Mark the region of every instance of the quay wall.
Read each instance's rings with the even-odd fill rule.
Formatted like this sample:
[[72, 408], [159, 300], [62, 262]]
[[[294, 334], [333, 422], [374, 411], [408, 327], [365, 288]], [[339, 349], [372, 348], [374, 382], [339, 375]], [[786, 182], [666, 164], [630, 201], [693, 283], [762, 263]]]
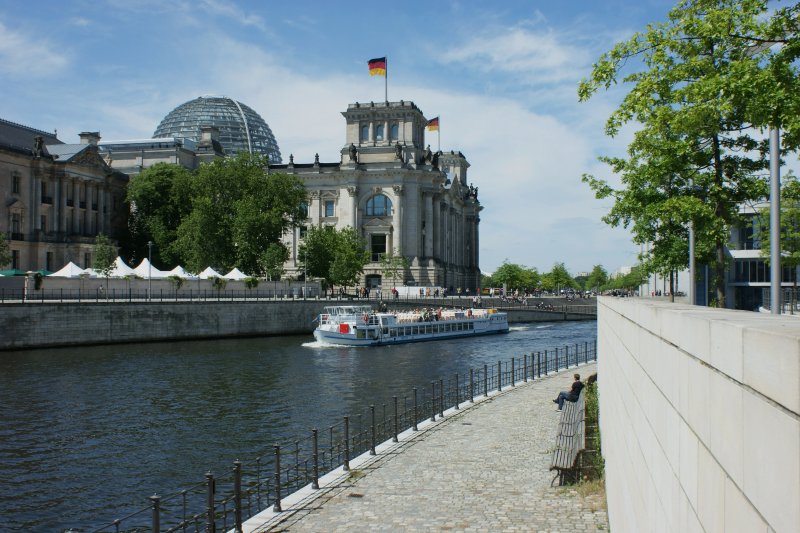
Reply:
[[785, 317], [626, 298], [602, 297], [598, 303], [598, 367], [600, 387], [600, 425], [606, 469], [606, 489], [611, 530], [623, 532], [660, 531], [796, 532], [800, 526], [800, 351], [800, 317]]
[[214, 338], [298, 334], [310, 334], [313, 330], [313, 321], [322, 308], [322, 302], [314, 300], [289, 300], [285, 301], [157, 302], [6, 304], [0, 307], [0, 349], [7, 350], [40, 347]]

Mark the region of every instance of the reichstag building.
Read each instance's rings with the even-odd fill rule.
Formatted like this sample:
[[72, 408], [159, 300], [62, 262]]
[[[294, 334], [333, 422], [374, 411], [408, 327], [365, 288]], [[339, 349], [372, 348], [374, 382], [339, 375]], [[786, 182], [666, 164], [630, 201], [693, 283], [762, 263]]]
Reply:
[[[118, 240], [124, 234], [127, 218], [124, 196], [127, 183], [145, 168], [163, 161], [194, 169], [203, 163], [242, 151], [267, 155], [271, 163], [268, 171], [295, 174], [305, 185], [309, 194], [307, 223], [283, 237], [292, 255], [286, 266], [289, 276], [303, 276], [297, 257], [298, 245], [309, 226], [356, 227], [367, 243], [371, 259], [363, 275], [362, 284], [374, 287], [391, 283], [475, 290], [479, 283], [479, 212], [478, 189], [467, 183], [468, 161], [459, 151], [432, 153], [425, 139], [426, 119], [420, 109], [410, 101], [350, 104], [343, 114], [346, 131], [338, 162], [295, 162], [293, 156], [284, 164], [277, 141], [267, 123], [250, 106], [226, 97], [200, 97], [176, 107], [160, 122], [151, 139], [103, 141], [99, 132], [83, 132], [78, 144], [66, 144], [51, 133], [0, 119], [0, 196], [3, 200], [0, 229], [7, 237], [12, 253], [12, 264], [0, 267], [24, 270], [58, 269], [70, 260], [83, 267], [90, 267], [95, 236], [103, 232]], [[384, 280], [378, 258], [387, 253], [404, 256], [410, 265], [401, 280]]]

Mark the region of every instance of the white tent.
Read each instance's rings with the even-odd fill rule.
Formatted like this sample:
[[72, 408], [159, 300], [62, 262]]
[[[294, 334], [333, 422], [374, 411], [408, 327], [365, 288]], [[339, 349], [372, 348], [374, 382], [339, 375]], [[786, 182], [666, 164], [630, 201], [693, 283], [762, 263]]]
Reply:
[[197, 279], [198, 275], [191, 274], [185, 270], [180, 264], [167, 273], [172, 276], [177, 276], [186, 279]]
[[121, 257], [118, 256], [115, 260], [115, 265], [114, 269], [111, 274], [112, 277], [123, 277], [135, 274], [135, 271], [123, 261]]
[[235, 280], [242, 280], [248, 277], [248, 276], [243, 273], [237, 268], [233, 268], [229, 273], [224, 276], [226, 279]]
[[49, 276], [56, 277], [62, 277], [75, 278], [79, 276], [84, 273], [84, 269], [82, 269], [70, 261], [70, 262], [61, 269], [54, 273]]
[[222, 277], [219, 273], [209, 266], [203, 271], [199, 274], [199, 278], [202, 279], [208, 279], [214, 277]]
[[168, 272], [162, 271], [152, 266], [146, 257], [134, 270], [135, 274], [140, 277], [146, 279], [150, 278], [155, 279], [162, 279], [167, 277], [171, 274]]

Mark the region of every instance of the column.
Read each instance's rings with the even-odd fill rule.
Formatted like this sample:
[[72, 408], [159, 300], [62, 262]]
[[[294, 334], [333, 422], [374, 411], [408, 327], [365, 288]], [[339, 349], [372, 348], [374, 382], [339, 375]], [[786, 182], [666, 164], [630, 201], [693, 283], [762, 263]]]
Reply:
[[430, 193], [425, 193], [423, 197], [425, 218], [426, 223], [425, 226], [425, 248], [423, 251], [423, 255], [429, 258], [433, 256], [434, 240], [436, 234], [433, 213], [433, 195]]
[[434, 233], [432, 241], [433, 245], [433, 257], [440, 261], [441, 257], [441, 248], [440, 235], [442, 234], [441, 229], [441, 205], [438, 199], [434, 199], [433, 206], [433, 219], [431, 225], [434, 229]]
[[[358, 226], [358, 219], [357, 215], [358, 207], [358, 187], [354, 186], [348, 186], [347, 189], [350, 198], [351, 216], [351, 224], [353, 228], [357, 231], [359, 235], [361, 234], [360, 229]], [[372, 125], [369, 126], [372, 128]]]
[[107, 190], [104, 186], [98, 190], [98, 233], [102, 233], [110, 235], [110, 224], [107, 223], [106, 218], [106, 213], [105, 211]]
[[77, 179], [73, 181], [73, 233], [80, 234], [79, 230], [81, 226], [79, 221], [81, 212], [80, 207], [80, 191], [81, 183]]
[[403, 250], [402, 241], [404, 234], [402, 224], [402, 198], [404, 191], [403, 186], [397, 185], [392, 187], [395, 197], [393, 208], [393, 225], [394, 247], [394, 255], [401, 255]]

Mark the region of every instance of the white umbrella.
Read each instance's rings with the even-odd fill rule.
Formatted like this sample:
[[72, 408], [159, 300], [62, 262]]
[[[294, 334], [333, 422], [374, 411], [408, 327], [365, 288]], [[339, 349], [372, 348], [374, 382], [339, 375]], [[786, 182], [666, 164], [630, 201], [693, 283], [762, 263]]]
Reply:
[[237, 268], [233, 268], [229, 273], [224, 276], [225, 278], [233, 280], [242, 280], [247, 278], [248, 276], [243, 273]]
[[199, 274], [199, 278], [202, 279], [208, 279], [214, 277], [222, 277], [219, 273], [209, 266]]
[[62, 277], [75, 278], [79, 276], [84, 273], [84, 269], [82, 269], [72, 262], [71, 261], [55, 273], [49, 275], [55, 277]]

